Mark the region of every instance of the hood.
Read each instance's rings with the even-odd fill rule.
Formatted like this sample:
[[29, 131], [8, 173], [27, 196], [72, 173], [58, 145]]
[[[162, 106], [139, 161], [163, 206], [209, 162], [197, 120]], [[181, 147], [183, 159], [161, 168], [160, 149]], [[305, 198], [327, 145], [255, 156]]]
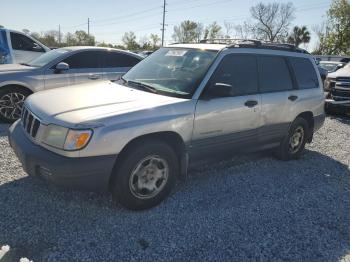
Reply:
[[12, 72], [10, 73], [19, 72], [23, 72], [35, 69], [37, 68], [33, 67], [32, 67], [19, 64], [1, 64], [0, 67], [0, 74], [3, 73], [7, 73]]
[[350, 77], [350, 67], [345, 67], [340, 69], [335, 72], [328, 74], [329, 79], [330, 78], [345, 77]]
[[111, 82], [97, 82], [93, 84], [84, 84], [39, 92], [32, 95], [26, 100], [26, 106], [38, 117], [45, 123], [67, 124], [70, 126], [90, 122], [96, 123], [105, 118], [112, 117], [133, 112], [181, 102], [188, 100], [177, 98], [164, 96], [146, 92], [130, 88]]

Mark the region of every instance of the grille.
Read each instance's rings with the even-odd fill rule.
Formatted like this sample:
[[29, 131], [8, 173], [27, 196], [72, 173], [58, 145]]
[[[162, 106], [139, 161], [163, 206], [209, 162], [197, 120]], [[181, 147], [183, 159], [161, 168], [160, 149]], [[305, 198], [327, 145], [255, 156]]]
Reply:
[[36, 138], [37, 133], [39, 129], [41, 123], [40, 122], [28, 109], [24, 107], [22, 111], [22, 119], [21, 117], [22, 125], [23, 127], [25, 132], [33, 138]]
[[[339, 77], [335, 79], [335, 81], [331, 83], [331, 94], [333, 99], [337, 101], [339, 101], [350, 100], [350, 77]], [[332, 85], [333, 83], [333, 87]]]

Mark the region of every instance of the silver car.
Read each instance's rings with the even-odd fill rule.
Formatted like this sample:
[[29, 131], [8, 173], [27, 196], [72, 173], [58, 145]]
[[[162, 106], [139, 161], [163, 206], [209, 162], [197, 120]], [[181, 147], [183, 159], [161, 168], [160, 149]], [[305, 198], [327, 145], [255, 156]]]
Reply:
[[131, 209], [145, 209], [159, 204], [171, 191], [177, 180], [186, 177], [189, 162], [206, 156], [229, 151], [238, 153], [250, 151], [273, 149], [279, 158], [284, 160], [297, 159], [302, 153], [306, 143], [311, 143], [314, 134], [323, 124], [325, 117], [322, 84], [313, 58], [303, 50], [284, 45], [245, 41], [232, 44], [178, 44], [162, 48], [142, 61], [116, 82], [90, 83], [43, 92], [30, 96], [27, 100], [22, 118], [10, 127], [9, 140], [26, 172], [30, 175], [46, 179], [55, 184], [92, 190], [110, 190], [115, 198], [124, 206]]
[[27, 63], [4, 65], [0, 65], [0, 120], [7, 122], [12, 122], [16, 120], [20, 117], [23, 103], [27, 96], [35, 92], [65, 86], [72, 85], [99, 80], [114, 80], [118, 79], [132, 67], [141, 61], [142, 57], [132, 53], [120, 50], [107, 48], [91, 47], [67, 47], [53, 50]]

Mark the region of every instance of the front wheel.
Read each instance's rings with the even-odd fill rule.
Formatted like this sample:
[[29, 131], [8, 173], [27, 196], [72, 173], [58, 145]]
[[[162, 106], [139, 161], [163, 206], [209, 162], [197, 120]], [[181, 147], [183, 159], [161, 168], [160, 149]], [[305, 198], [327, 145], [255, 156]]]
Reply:
[[291, 125], [287, 135], [284, 138], [276, 152], [277, 157], [282, 160], [287, 160], [298, 159], [301, 155], [305, 148], [306, 141], [310, 134], [309, 133], [310, 131], [309, 126], [306, 120], [302, 118], [297, 118]]
[[24, 89], [17, 87], [9, 87], [7, 88], [0, 88], [0, 120], [5, 121], [3, 122], [11, 123], [15, 121], [21, 117], [21, 114], [23, 106], [25, 100], [30, 94], [30, 92]]
[[112, 193], [114, 197], [118, 201], [125, 207], [129, 209], [136, 210], [148, 209], [157, 205], [167, 197], [175, 185], [179, 170], [179, 161], [174, 151], [170, 146], [163, 142], [154, 140], [135, 145], [128, 149], [126, 154], [119, 162], [119, 167], [116, 168], [112, 185]]

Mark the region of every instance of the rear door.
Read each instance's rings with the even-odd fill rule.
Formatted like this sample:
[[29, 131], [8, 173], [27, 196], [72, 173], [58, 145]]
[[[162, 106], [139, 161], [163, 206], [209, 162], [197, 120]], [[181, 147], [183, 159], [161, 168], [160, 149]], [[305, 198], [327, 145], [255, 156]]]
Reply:
[[[302, 112], [312, 111], [315, 117], [316, 116], [324, 113], [324, 92], [322, 83], [319, 81], [316, 69], [314, 64], [312, 60], [306, 57], [290, 57], [288, 59], [295, 77], [295, 79], [298, 91], [298, 98], [294, 101], [295, 115], [297, 115]], [[348, 86], [348, 92], [350, 95], [350, 86]]]
[[228, 97], [222, 97], [199, 99], [196, 107], [192, 147], [192, 150], [197, 153], [212, 152], [211, 150], [218, 150], [229, 149], [236, 151], [257, 146], [258, 130], [261, 124], [260, 118], [261, 102], [260, 94], [258, 94], [258, 82], [256, 58], [254, 55], [236, 54], [229, 54], [224, 57], [208, 84], [206, 88], [215, 88], [215, 84], [228, 85], [232, 86], [232, 96]]
[[131, 68], [137, 64], [141, 59], [134, 56], [133, 55], [121, 52], [113, 51], [105, 51], [104, 54], [103, 67], [102, 71], [104, 72], [104, 79], [107, 80], [117, 80]]
[[27, 36], [23, 34], [15, 32], [10, 32], [10, 39], [13, 55], [13, 62], [16, 63], [24, 63], [29, 61], [41, 55], [46, 52], [45, 49], [33, 40]]
[[287, 58], [282, 56], [270, 56], [263, 55], [258, 56], [259, 84], [262, 100], [261, 117], [263, 125], [259, 133], [259, 142], [263, 144], [278, 143], [283, 138], [287, 131], [291, 122], [294, 120], [294, 109], [298, 95], [293, 80]]

